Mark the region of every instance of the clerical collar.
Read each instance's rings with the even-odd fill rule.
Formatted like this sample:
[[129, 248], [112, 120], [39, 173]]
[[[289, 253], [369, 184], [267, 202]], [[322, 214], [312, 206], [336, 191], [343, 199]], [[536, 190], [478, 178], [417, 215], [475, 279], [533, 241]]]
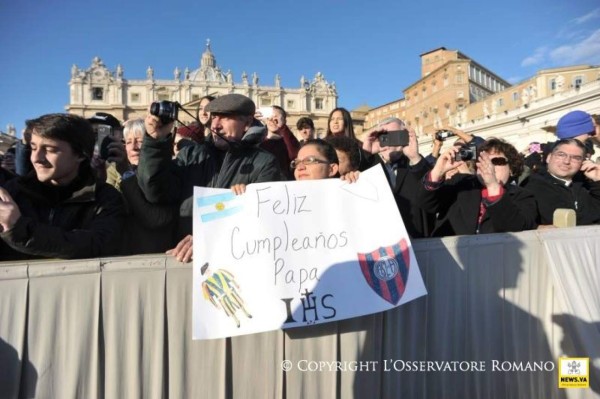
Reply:
[[556, 176], [551, 173], [549, 173], [551, 176], [557, 180], [558, 180], [563, 183], [566, 187], [570, 187], [571, 183], [572, 185], [572, 180], [568, 180], [561, 178], [560, 178]]

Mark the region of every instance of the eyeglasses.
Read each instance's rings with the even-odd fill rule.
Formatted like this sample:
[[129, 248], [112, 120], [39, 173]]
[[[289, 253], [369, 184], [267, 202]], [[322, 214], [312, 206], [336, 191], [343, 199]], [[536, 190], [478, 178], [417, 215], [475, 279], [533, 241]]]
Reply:
[[496, 158], [491, 158], [491, 163], [496, 166], [503, 166], [508, 165], [508, 159], [503, 157], [494, 157]]
[[553, 153], [553, 157], [554, 156], [560, 160], [563, 161], [569, 159], [567, 160], [572, 160], [575, 162], [580, 163], [583, 161], [584, 157], [580, 155], [571, 155], [561, 151], [558, 151]]
[[330, 162], [323, 160], [317, 158], [313, 156], [310, 156], [303, 159], [296, 159], [291, 161], [290, 165], [291, 169], [295, 169], [297, 167], [301, 164], [305, 166], [315, 164], [329, 164]]

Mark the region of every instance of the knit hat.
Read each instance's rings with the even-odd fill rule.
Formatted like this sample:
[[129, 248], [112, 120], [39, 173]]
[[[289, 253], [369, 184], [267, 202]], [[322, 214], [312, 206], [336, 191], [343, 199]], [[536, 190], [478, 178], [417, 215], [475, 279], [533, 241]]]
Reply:
[[566, 139], [573, 138], [580, 135], [587, 134], [594, 134], [594, 127], [591, 115], [583, 111], [576, 110], [568, 113], [559, 119], [556, 128], [556, 134], [559, 139]]
[[182, 126], [178, 128], [176, 133], [195, 142], [199, 143], [203, 141], [204, 137], [204, 130], [203, 126], [196, 124], [198, 123], [194, 123], [187, 126]]

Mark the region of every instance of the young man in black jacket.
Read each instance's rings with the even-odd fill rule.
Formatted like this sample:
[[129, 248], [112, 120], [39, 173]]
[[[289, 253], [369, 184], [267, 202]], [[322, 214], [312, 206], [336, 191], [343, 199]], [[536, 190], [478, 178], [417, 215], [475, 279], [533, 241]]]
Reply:
[[139, 184], [147, 200], [152, 203], [175, 204], [180, 205], [180, 221], [178, 235], [179, 243], [175, 249], [169, 252], [180, 261], [187, 262], [192, 259], [192, 239], [193, 187], [198, 186], [221, 188], [230, 188], [234, 185], [281, 180], [281, 173], [276, 158], [270, 153], [258, 147], [267, 132], [263, 125], [254, 126], [255, 104], [248, 97], [238, 94], [227, 94], [212, 101], [207, 106], [211, 116], [210, 126], [211, 132], [204, 143], [182, 149], [174, 160], [171, 159], [172, 143], [172, 123], [162, 124], [156, 116], [148, 115], [145, 120], [147, 133], [142, 146], [137, 176]]
[[6, 184], [6, 189], [0, 189], [0, 260], [26, 259], [39, 257], [72, 259], [117, 255], [123, 219], [123, 208], [122, 199], [118, 191], [104, 182], [97, 181], [90, 167], [90, 160], [94, 149], [95, 135], [89, 122], [79, 116], [64, 114], [49, 114], [27, 122], [32, 129], [31, 146], [31, 160], [34, 170], [23, 176], [13, 179]]

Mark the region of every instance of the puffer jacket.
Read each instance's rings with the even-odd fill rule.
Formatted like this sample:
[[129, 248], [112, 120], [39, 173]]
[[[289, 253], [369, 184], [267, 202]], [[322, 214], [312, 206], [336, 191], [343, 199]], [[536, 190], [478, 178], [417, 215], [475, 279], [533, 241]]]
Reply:
[[123, 221], [123, 203], [120, 193], [113, 187], [103, 182], [97, 181], [89, 168], [82, 168], [79, 176], [67, 187], [49, 186], [38, 181], [35, 172], [31, 172], [26, 176], [16, 178], [7, 183], [6, 188], [20, 209], [21, 216], [11, 230], [0, 233], [0, 261], [39, 258], [59, 258], [63, 259], [90, 258], [118, 255]]
[[193, 186], [220, 188], [229, 188], [235, 184], [247, 184], [281, 180], [280, 168], [275, 157], [268, 152], [258, 147], [266, 132], [266, 128], [262, 127], [251, 127], [239, 143], [235, 144], [227, 151], [220, 150], [215, 147], [210, 137], [203, 143], [187, 147], [180, 151], [175, 159], [171, 160], [172, 146], [172, 137], [155, 139], [146, 134], [141, 150], [140, 161], [137, 171], [138, 183], [148, 201], [157, 204], [176, 204], [180, 206], [180, 217], [177, 240], [192, 232], [193, 194]]

